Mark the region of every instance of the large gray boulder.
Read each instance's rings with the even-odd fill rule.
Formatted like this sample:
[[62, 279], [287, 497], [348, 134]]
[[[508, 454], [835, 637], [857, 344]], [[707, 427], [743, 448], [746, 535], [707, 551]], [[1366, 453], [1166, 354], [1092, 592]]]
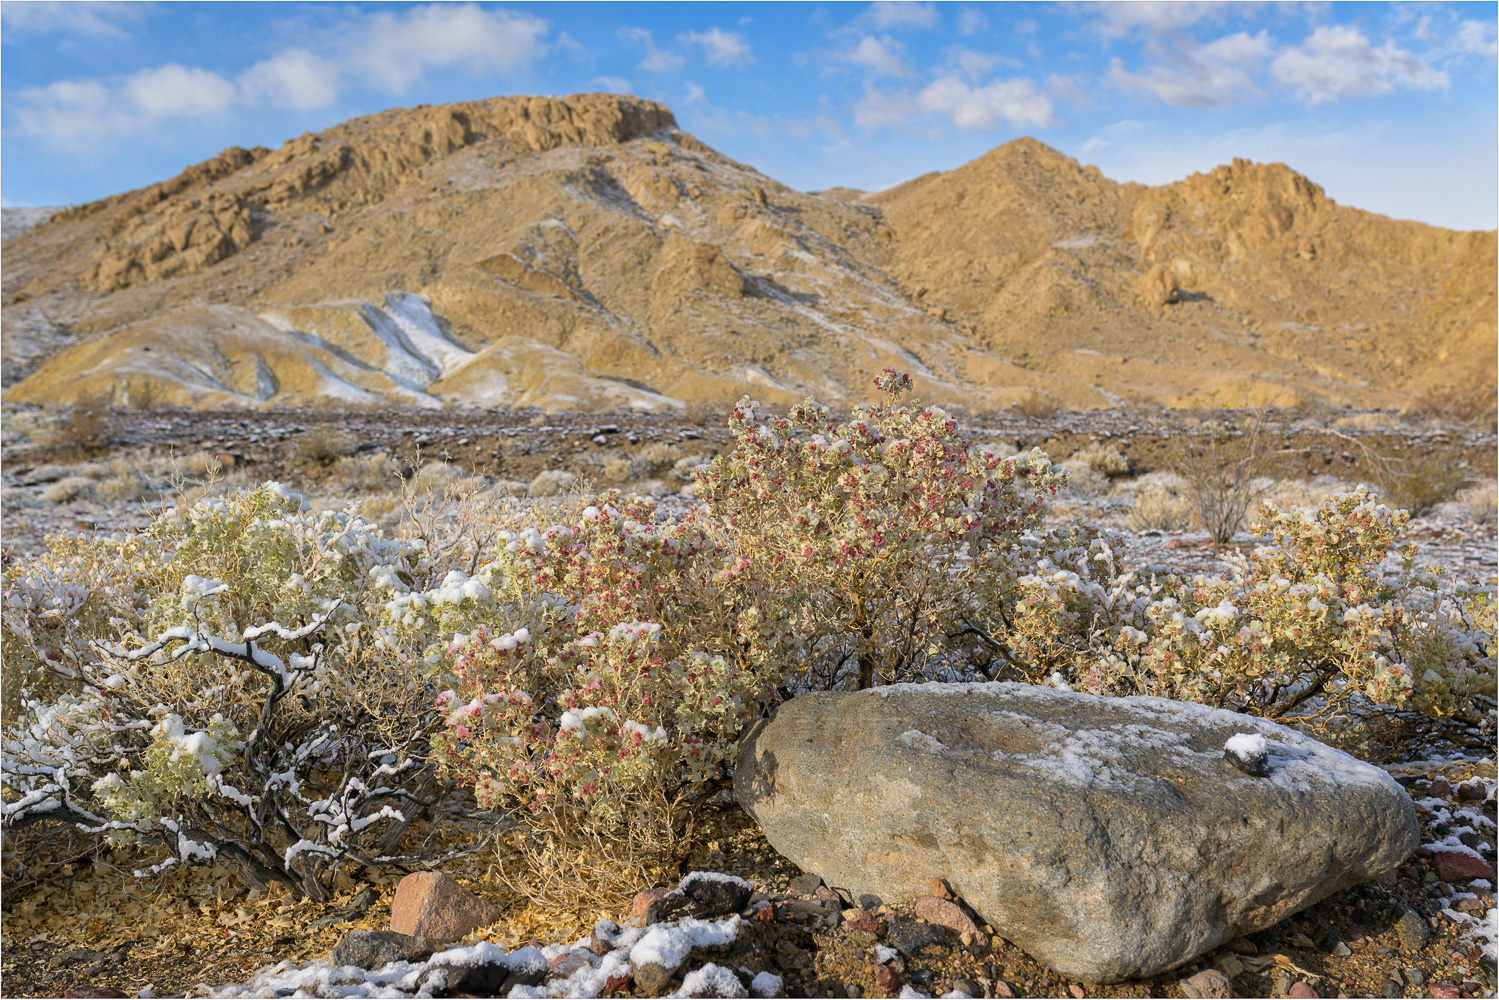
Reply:
[[[1269, 721], [1159, 698], [1107, 699], [1016, 683], [904, 685], [797, 697], [749, 731], [739, 745], [734, 791], [777, 851], [834, 887], [899, 903], [925, 896], [932, 877], [943, 878], [1002, 935], [1064, 975], [1099, 983], [1160, 973], [1236, 936], [1265, 928], [1335, 891], [1389, 871], [1418, 846], [1418, 828], [1410, 797], [1382, 770]], [[1224, 743], [1243, 733], [1235, 748], [1265, 740], [1267, 774], [1259, 778], [1225, 758]]]

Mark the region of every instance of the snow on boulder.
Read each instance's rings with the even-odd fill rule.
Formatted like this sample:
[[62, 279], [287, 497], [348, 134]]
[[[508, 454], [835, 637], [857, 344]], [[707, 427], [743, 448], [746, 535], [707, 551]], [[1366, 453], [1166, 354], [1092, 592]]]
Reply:
[[[932, 878], [942, 878], [999, 933], [1064, 975], [1098, 983], [1152, 975], [1179, 965], [1237, 936], [1263, 929], [1345, 887], [1389, 871], [1417, 847], [1419, 831], [1412, 802], [1387, 773], [1270, 721], [1160, 698], [1111, 699], [1014, 683], [905, 685], [799, 696], [747, 732], [738, 749], [735, 794], [780, 853], [833, 886], [906, 904], [926, 895]], [[1263, 751], [1265, 776], [1247, 775], [1224, 750], [1228, 742], [1254, 759]]]

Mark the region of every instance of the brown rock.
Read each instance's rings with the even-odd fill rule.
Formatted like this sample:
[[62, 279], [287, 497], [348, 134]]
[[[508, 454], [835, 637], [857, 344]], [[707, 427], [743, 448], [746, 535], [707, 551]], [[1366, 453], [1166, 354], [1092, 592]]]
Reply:
[[894, 996], [900, 984], [898, 975], [894, 969], [887, 966], [879, 969], [875, 975], [875, 985], [882, 994], [888, 996]]
[[1429, 789], [1429, 796], [1437, 798], [1452, 798], [1453, 790], [1447, 779], [1441, 776], [1437, 776], [1430, 782]]
[[1005, 998], [1009, 1000], [1014, 997], [1013, 991], [1007, 982], [1001, 980], [994, 983], [993, 990], [993, 996], [1000, 998]]
[[1243, 937], [1239, 937], [1231, 940], [1226, 945], [1228, 949], [1239, 955], [1257, 955], [1259, 950], [1255, 943], [1247, 938]]
[[1298, 980], [1290, 988], [1287, 995], [1291, 998], [1296, 998], [1296, 1000], [1314, 1000], [1321, 995], [1312, 987], [1306, 983]]
[[592, 965], [588, 959], [589, 951], [575, 950], [560, 955], [550, 963], [548, 977], [554, 980], [561, 980], [569, 978], [580, 969]]
[[934, 877], [930, 881], [930, 895], [939, 899], [951, 901], [957, 899], [956, 895], [947, 882], [943, 879]]
[[499, 918], [499, 909], [493, 904], [477, 896], [462, 886], [451, 876], [443, 872], [432, 871], [409, 874], [399, 883], [392, 905], [390, 929], [402, 934], [443, 942], [455, 941]]
[[1074, 983], [1069, 985], [1068, 990], [1071, 996], [1080, 1000], [1087, 996], [1084, 989], [1080, 984]]
[[1459, 785], [1456, 790], [1458, 798], [1465, 801], [1480, 801], [1485, 797], [1486, 787], [1482, 781], [1472, 780]]
[[1462, 995], [1459, 987], [1443, 982], [1434, 982], [1427, 988], [1430, 997], [1442, 1000], [1456, 1000]]
[[968, 933], [972, 935], [974, 943], [980, 947], [988, 947], [988, 937], [967, 914], [954, 902], [933, 896], [925, 896], [915, 902], [915, 912], [918, 917], [931, 923], [948, 928], [958, 934]]
[[1141, 282], [1142, 293], [1147, 302], [1155, 306], [1163, 306], [1180, 302], [1180, 283], [1174, 272], [1160, 264], [1154, 264], [1143, 276]]
[[114, 988], [105, 986], [82, 985], [70, 988], [60, 995], [65, 998], [125, 998], [132, 995]]
[[1179, 985], [1184, 995], [1191, 998], [1227, 998], [1234, 996], [1231, 981], [1222, 973], [1214, 969], [1206, 969], [1180, 981]]
[[1438, 849], [1433, 852], [1432, 861], [1438, 876], [1442, 881], [1463, 883], [1476, 878], [1488, 879], [1492, 882], [1496, 877], [1495, 869], [1491, 864], [1475, 854], [1454, 849]]

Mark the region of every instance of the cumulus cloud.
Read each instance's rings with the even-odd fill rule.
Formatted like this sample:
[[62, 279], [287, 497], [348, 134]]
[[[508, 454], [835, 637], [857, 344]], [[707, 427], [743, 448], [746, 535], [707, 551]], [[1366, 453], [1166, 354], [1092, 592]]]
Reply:
[[960, 46], [952, 46], [944, 52], [948, 64], [975, 81], [988, 75], [1001, 66], [1009, 66], [1018, 68], [1021, 64], [1019, 60], [995, 54], [976, 51]]
[[914, 2], [892, 2], [892, 0], [877, 0], [862, 14], [862, 19], [878, 29], [901, 29], [905, 28], [930, 29], [937, 27], [940, 23], [940, 15], [934, 4]]
[[60, 81], [45, 87], [25, 88], [17, 94], [16, 121], [20, 133], [46, 136], [74, 145], [97, 137], [135, 130], [165, 117], [204, 117], [225, 111], [236, 102], [238, 91], [233, 83], [209, 71], [172, 64], [140, 71], [110, 84], [95, 80]]
[[654, 73], [670, 72], [681, 68], [686, 63], [682, 56], [668, 49], [663, 49], [657, 46], [650, 31], [642, 28], [621, 28], [618, 35], [624, 40], [633, 42], [644, 47], [646, 52], [645, 56], [638, 65], [640, 69]]
[[992, 129], [1002, 122], [1041, 127], [1054, 124], [1052, 100], [1029, 79], [1019, 78], [992, 81], [980, 87], [973, 86], [956, 75], [949, 75], [932, 81], [917, 97], [917, 104], [922, 110], [944, 115], [960, 128], [971, 131]]
[[1496, 26], [1492, 23], [1468, 20], [1461, 23], [1456, 40], [1464, 52], [1482, 55], [1492, 59], [1499, 55], [1499, 43], [1496, 43]]
[[887, 75], [902, 78], [913, 76], [914, 72], [906, 60], [905, 45], [887, 36], [865, 36], [851, 48], [835, 53], [830, 57], [834, 61], [860, 67], [878, 75]]
[[1127, 71], [1120, 60], [1114, 59], [1110, 71], [1113, 80], [1122, 87], [1150, 92], [1166, 103], [1180, 107], [1209, 108], [1223, 107], [1254, 96], [1259, 93], [1252, 79], [1260, 66], [1272, 55], [1274, 46], [1264, 31], [1256, 35], [1239, 32], [1195, 48], [1179, 50], [1165, 56], [1162, 63], [1140, 72]]
[[1436, 90], [1448, 88], [1449, 80], [1445, 73], [1433, 69], [1417, 56], [1396, 47], [1393, 40], [1376, 49], [1355, 26], [1323, 26], [1317, 28], [1305, 42], [1280, 54], [1272, 63], [1272, 72], [1279, 82], [1294, 89], [1310, 105], [1348, 97], [1355, 98], [1385, 95], [1400, 89]]
[[725, 32], [714, 26], [705, 32], [688, 32], [678, 36], [679, 42], [688, 45], [700, 46], [709, 65], [721, 67], [747, 65], [755, 61], [751, 48], [742, 35], [736, 32]]
[[1208, 17], [1221, 15], [1228, 5], [1198, 0], [1136, 0], [1136, 2], [1103, 2], [1085, 5], [1097, 15], [1092, 25], [1094, 31], [1106, 38], [1124, 38], [1140, 34], [1151, 36], [1165, 36], [1178, 32]]
[[336, 67], [308, 51], [296, 48], [257, 63], [241, 74], [238, 80], [241, 95], [248, 104], [309, 110], [331, 105], [337, 98], [339, 90], [339, 75]]
[[592, 79], [590, 83], [606, 91], [623, 94], [630, 92], [632, 88], [628, 79], [616, 76], [603, 76]]
[[979, 8], [965, 7], [960, 15], [958, 25], [959, 31], [964, 35], [973, 35], [988, 28], [990, 23], [988, 16]]
[[0, 7], [0, 36], [8, 43], [16, 40], [19, 35], [56, 33], [92, 35], [119, 38], [129, 37], [124, 25], [136, 20], [143, 14], [143, 4], [119, 2], [95, 2], [89, 0], [78, 2], [41, 2], [7, 3]]
[[398, 13], [375, 12], [360, 29], [360, 40], [346, 51], [350, 65], [369, 81], [395, 94], [421, 79], [425, 69], [467, 65], [474, 71], [512, 71], [525, 68], [545, 54], [546, 22], [529, 14], [495, 8], [487, 9], [471, 4], [434, 4]]

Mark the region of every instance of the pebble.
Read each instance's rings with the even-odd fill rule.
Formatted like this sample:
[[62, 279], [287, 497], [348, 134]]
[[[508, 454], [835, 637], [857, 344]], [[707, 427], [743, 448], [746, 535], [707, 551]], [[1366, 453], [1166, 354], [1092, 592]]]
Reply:
[[1403, 971], [1405, 978], [1414, 987], [1421, 987], [1425, 981], [1425, 974], [1421, 969], [1407, 967]]
[[1311, 986], [1303, 981], [1298, 981], [1290, 986], [1286, 996], [1300, 1000], [1312, 1000], [1312, 998], [1319, 998], [1320, 994]]
[[1353, 953], [1346, 943], [1336, 934], [1329, 934], [1323, 943], [1323, 950], [1336, 957], [1348, 957]]
[[1227, 998], [1233, 995], [1232, 985], [1228, 977], [1216, 969], [1205, 969], [1183, 980], [1179, 984], [1184, 995], [1191, 998]]
[[1408, 951], [1417, 951], [1426, 946], [1431, 937], [1431, 930], [1425, 919], [1414, 910], [1408, 907], [1401, 907], [1395, 926], [1401, 940], [1402, 948]]
[[1445, 777], [1437, 776], [1431, 782], [1429, 788], [1429, 795], [1432, 797], [1446, 799], [1452, 796], [1453, 791], [1452, 787]]

